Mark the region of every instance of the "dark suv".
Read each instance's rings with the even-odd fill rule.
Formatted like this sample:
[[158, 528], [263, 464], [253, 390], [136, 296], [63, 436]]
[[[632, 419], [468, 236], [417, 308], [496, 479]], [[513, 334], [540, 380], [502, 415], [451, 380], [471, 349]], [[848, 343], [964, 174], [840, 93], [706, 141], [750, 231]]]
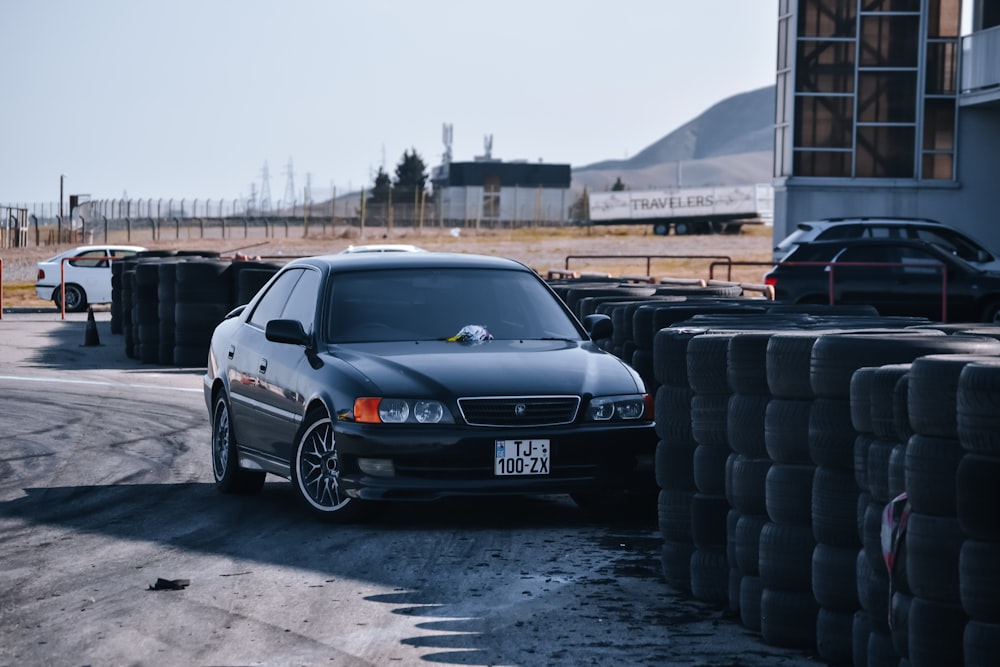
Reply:
[[939, 321], [958, 321], [1000, 323], [1000, 273], [981, 270], [933, 243], [898, 239], [843, 239], [834, 241], [818, 241], [798, 246], [787, 258], [765, 275], [765, 282], [774, 287], [776, 300], [797, 303], [865, 304], [874, 306], [882, 315], [920, 316]]
[[784, 261], [797, 246], [812, 242], [855, 238], [916, 240], [935, 244], [982, 270], [1000, 271], [1000, 259], [980, 242], [965, 233], [932, 219], [923, 218], [859, 217], [830, 218], [798, 223], [795, 230], [774, 247], [772, 259], [776, 262]]

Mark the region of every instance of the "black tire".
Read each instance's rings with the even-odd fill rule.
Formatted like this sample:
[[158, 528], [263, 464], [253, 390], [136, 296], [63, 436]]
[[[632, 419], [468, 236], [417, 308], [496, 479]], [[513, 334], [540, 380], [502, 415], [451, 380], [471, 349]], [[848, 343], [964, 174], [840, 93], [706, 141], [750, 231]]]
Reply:
[[887, 503], [893, 499], [890, 493], [889, 482], [889, 464], [893, 448], [896, 443], [892, 441], [877, 439], [870, 443], [868, 451], [868, 479], [869, 491], [874, 501], [883, 504]]
[[741, 514], [737, 520], [734, 538], [735, 554], [735, 565], [743, 576], [759, 576], [760, 541], [761, 533], [764, 525], [770, 521], [766, 516]]
[[850, 415], [853, 428], [861, 433], [872, 433], [871, 408], [871, 389], [872, 379], [877, 367], [870, 366], [857, 369], [852, 376], [850, 388]]
[[1000, 542], [1000, 495], [997, 491], [997, 480], [1000, 480], [1000, 457], [967, 454], [962, 457], [958, 466], [956, 478], [956, 513], [961, 526], [966, 535], [974, 539], [996, 542]]
[[882, 550], [881, 537], [881, 527], [883, 504], [871, 501], [865, 508], [862, 526], [862, 534], [863, 552], [871, 567], [875, 572], [889, 576]]
[[834, 546], [851, 548], [856, 551], [860, 546], [857, 524], [857, 504], [860, 491], [855, 480], [853, 472], [846, 472], [823, 467], [816, 467], [814, 477], [811, 498], [811, 515], [814, 535], [818, 543]]
[[909, 419], [909, 401], [908, 396], [909, 376], [905, 374], [898, 379], [893, 391], [893, 410], [896, 439], [901, 442], [905, 443], [914, 434], [913, 429]]
[[693, 451], [693, 477], [696, 489], [702, 493], [725, 496], [726, 492], [726, 476], [728, 459], [731, 453], [729, 449], [725, 447], [706, 445], [698, 445]]
[[855, 479], [860, 489], [865, 492], [869, 491], [868, 472], [868, 458], [870, 445], [875, 440], [873, 435], [866, 433], [861, 433], [855, 438], [854, 449], [854, 469]]
[[727, 375], [729, 384], [733, 392], [748, 395], [771, 395], [767, 382], [767, 345], [774, 331], [752, 331], [735, 335], [730, 339], [727, 354]]
[[757, 632], [761, 630], [761, 600], [763, 589], [761, 577], [753, 576], [742, 576], [740, 580], [739, 593], [739, 612], [741, 624], [748, 629]]
[[686, 389], [690, 389], [687, 367], [687, 346], [692, 338], [705, 333], [706, 329], [694, 328], [661, 328], [655, 333], [653, 342], [654, 358], [654, 373], [658, 381], [662, 384]]
[[859, 551], [856, 556], [857, 588], [858, 600], [862, 609], [870, 614], [870, 622], [872, 629], [885, 633], [890, 633], [889, 617], [890, 609], [890, 580], [884, 568], [880, 571], [873, 569], [864, 551]]
[[993, 623], [1000, 623], [1000, 572], [997, 567], [1000, 563], [1000, 544], [975, 540], [966, 540], [961, 546], [959, 573], [961, 604], [966, 613], [975, 620]]
[[800, 400], [813, 399], [810, 377], [810, 364], [812, 347], [821, 334], [816, 332], [799, 332], [778, 332], [768, 341], [767, 356], [767, 379], [772, 395], [776, 397]]
[[1000, 341], [983, 337], [966, 337], [950, 336], [928, 330], [920, 333], [845, 333], [821, 335], [811, 349], [810, 379], [813, 392], [818, 396], [834, 398], [850, 398], [850, 380], [855, 370], [861, 367], [908, 363], [921, 356], [944, 353], [990, 354], [1000, 350]]
[[784, 647], [810, 650], [815, 648], [817, 623], [819, 607], [809, 591], [785, 591], [764, 587], [761, 597], [761, 636], [767, 644]]
[[751, 515], [766, 515], [766, 476], [773, 463], [767, 458], [750, 458], [737, 454], [733, 454], [731, 464], [731, 472], [727, 489], [727, 496], [735, 509], [744, 514]]
[[736, 452], [749, 458], [764, 458], [768, 456], [765, 437], [765, 424], [767, 407], [771, 399], [768, 394], [743, 394], [735, 393], [729, 398], [727, 420], [727, 440], [730, 447]]
[[889, 440], [899, 440], [897, 425], [896, 402], [895, 388], [900, 380], [908, 375], [911, 363], [889, 364], [877, 368], [873, 375], [870, 395], [871, 431], [878, 437]]
[[816, 639], [818, 655], [830, 664], [837, 665], [851, 663], [853, 655], [853, 639], [854, 611], [845, 612], [828, 609], [820, 607], [817, 617], [817, 626]]
[[[692, 545], [691, 528], [691, 505], [693, 493], [686, 491], [662, 489], [658, 495], [658, 524], [662, 539], [668, 542], [687, 543]], [[691, 557], [689, 552], [686, 558]]]
[[938, 603], [960, 605], [959, 569], [961, 546], [965, 537], [956, 518], [931, 516], [912, 512], [907, 523], [906, 536], [907, 551], [906, 558], [907, 576], [910, 588], [915, 596]]
[[955, 516], [957, 511], [957, 491], [956, 484], [958, 468], [964, 453], [958, 440], [918, 434], [911, 437], [905, 448], [904, 463], [905, 486], [913, 512], [939, 516]]
[[785, 464], [802, 464], [813, 465], [809, 447], [809, 420], [812, 401], [773, 398], [766, 407], [764, 433], [765, 445], [768, 456], [776, 463]]
[[675, 443], [664, 440], [659, 440], [656, 446], [654, 458], [654, 470], [655, 480], [659, 488], [665, 490], [681, 490], [691, 492], [697, 490], [693, 472], [695, 447], [684, 443]]
[[691, 559], [694, 552], [694, 545], [689, 541], [664, 541], [661, 552], [661, 567], [664, 579], [669, 586], [676, 591], [687, 594], [691, 594]]
[[897, 591], [892, 594], [890, 602], [891, 629], [893, 648], [898, 655], [904, 658], [908, 658], [909, 654], [908, 636], [909, 632], [909, 611], [913, 599], [911, 595]]
[[[910, 664], [914, 667], [953, 665], [962, 665], [963, 636], [967, 619], [960, 606], [943, 604], [923, 599], [915, 595], [911, 602], [908, 620], [908, 650]], [[993, 654], [987, 663], [963, 663], [971, 665], [982, 665], [995, 664], [997, 654]]]
[[834, 611], [853, 613], [860, 608], [857, 585], [857, 558], [858, 550], [854, 548], [836, 547], [820, 543], [815, 546], [812, 558], [812, 592], [822, 608]]
[[691, 421], [693, 438], [699, 445], [722, 447], [728, 449], [728, 405], [730, 396], [726, 394], [696, 394], [691, 399]]
[[972, 666], [989, 665], [995, 664], [997, 657], [1000, 653], [1000, 624], [992, 624], [974, 620], [970, 620], [964, 628], [962, 648], [966, 665]]
[[728, 344], [734, 334], [722, 333], [710, 333], [692, 338], [687, 344], [687, 356], [688, 378], [691, 387], [699, 394], [732, 394], [728, 381], [728, 369], [727, 360]]
[[852, 409], [850, 401], [841, 399], [817, 398], [812, 401], [809, 417], [809, 449], [811, 460], [815, 465], [843, 471], [853, 471], [854, 459], [854, 444], [858, 433], [852, 425]]
[[765, 482], [765, 502], [767, 513], [771, 520], [779, 523], [802, 524], [810, 526], [812, 489], [815, 467], [803, 465], [773, 464], [768, 471]]
[[977, 361], [988, 361], [994, 357], [978, 355], [952, 354], [950, 355], [930, 355], [914, 360], [911, 366], [909, 389], [910, 421], [915, 432], [928, 436], [952, 439], [957, 439], [957, 393], [960, 376], [964, 366]]
[[714, 495], [702, 493], [697, 493], [692, 496], [691, 507], [691, 532], [693, 544], [700, 550], [725, 550], [727, 542], [727, 519], [730, 508], [727, 500], [724, 495]]
[[296, 496], [314, 515], [330, 520], [342, 522], [357, 521], [365, 515], [366, 502], [348, 497], [339, 484], [343, 464], [336, 446], [332, 419], [324, 412], [315, 410], [308, 413], [295, 440], [295, 446], [291, 469], [291, 480]]
[[759, 571], [765, 587], [779, 590], [802, 591], [808, 592], [812, 596], [811, 586], [812, 556], [816, 546], [810, 526], [806, 524], [785, 524], [768, 522], [761, 528], [759, 546]]
[[993, 362], [978, 362], [964, 367], [959, 382], [957, 393], [957, 427], [959, 439], [966, 450], [973, 453], [1000, 457], [1000, 410], [998, 406], [1000, 391], [1000, 365]]
[[663, 384], [657, 389], [655, 399], [656, 431], [658, 436], [672, 445], [688, 445], [693, 448], [697, 443], [693, 437], [691, 421], [691, 401], [695, 393], [689, 388]]
[[62, 309], [62, 290], [65, 289], [65, 312], [81, 312], [87, 309], [88, 303], [86, 294], [82, 287], [71, 283], [67, 283], [64, 288], [57, 286], [53, 293], [53, 301], [57, 309]]
[[852, 661], [853, 667], [868, 667], [868, 650], [869, 636], [871, 633], [871, 624], [869, 614], [864, 610], [855, 612], [852, 624]]
[[229, 402], [221, 392], [215, 397], [212, 418], [212, 465], [216, 488], [223, 492], [245, 494], [259, 492], [265, 482], [266, 472], [242, 469], [239, 465], [239, 452], [232, 426]]
[[690, 567], [691, 573], [691, 590], [693, 597], [697, 600], [719, 606], [726, 606], [729, 600], [729, 569], [728, 560], [724, 549], [695, 549], [691, 557]]
[[905, 460], [906, 446], [903, 444], [896, 444], [891, 451], [890, 456], [888, 470], [888, 487], [890, 496], [894, 498], [904, 493], [906, 489], [905, 484]]

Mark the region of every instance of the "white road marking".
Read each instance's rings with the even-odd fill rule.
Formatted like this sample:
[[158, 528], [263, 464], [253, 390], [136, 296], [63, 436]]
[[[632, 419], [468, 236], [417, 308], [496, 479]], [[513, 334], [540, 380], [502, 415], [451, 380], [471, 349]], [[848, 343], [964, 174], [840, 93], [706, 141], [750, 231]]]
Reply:
[[174, 391], [203, 393], [203, 388], [174, 387], [150, 384], [127, 383], [87, 380], [76, 380], [60, 378], [45, 378], [17, 376], [0, 375], [0, 381], [5, 380], [24, 382], [43, 382], [65, 384], [73, 384], [94, 385], [124, 388], [150, 389]]

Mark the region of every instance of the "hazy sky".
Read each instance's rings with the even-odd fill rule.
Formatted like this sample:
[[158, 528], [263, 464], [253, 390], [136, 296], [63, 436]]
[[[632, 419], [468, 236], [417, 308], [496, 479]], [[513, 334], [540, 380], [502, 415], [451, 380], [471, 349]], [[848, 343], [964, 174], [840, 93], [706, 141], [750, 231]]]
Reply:
[[453, 125], [453, 159], [463, 162], [483, 153], [485, 135], [493, 135], [492, 157], [582, 165], [631, 156], [728, 96], [774, 83], [778, 0], [423, 0], [0, 0], [3, 52], [0, 62], [0, 204], [56, 202], [62, 175], [66, 194], [89, 194], [92, 198], [235, 199], [261, 189], [265, 163], [272, 202], [285, 197], [290, 163], [299, 202], [308, 178], [315, 193], [368, 187], [381, 164], [391, 174], [405, 151], [415, 149], [430, 168], [441, 162], [443, 123]]

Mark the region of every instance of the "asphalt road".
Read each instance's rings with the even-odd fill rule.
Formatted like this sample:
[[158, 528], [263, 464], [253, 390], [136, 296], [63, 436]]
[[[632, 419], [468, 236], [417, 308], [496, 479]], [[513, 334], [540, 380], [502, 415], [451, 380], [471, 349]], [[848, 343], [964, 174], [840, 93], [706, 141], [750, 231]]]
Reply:
[[[87, 345], [87, 316], [50, 313], [5, 313], [0, 323], [0, 665], [606, 665], [799, 666], [819, 664], [806, 654], [767, 646], [727, 613], [676, 594], [662, 581], [655, 516], [631, 517], [610, 524], [590, 521], [566, 498], [554, 496], [388, 505], [371, 524], [341, 528], [309, 518], [295, 503], [288, 482], [271, 477], [260, 495], [246, 498], [221, 495], [214, 489], [210, 467], [208, 418], [201, 390], [202, 370], [144, 365], [125, 356], [123, 337], [110, 334], [108, 312], [97, 313], [95, 325], [101, 345]], [[149, 590], [160, 579], [190, 581], [182, 590]]]

